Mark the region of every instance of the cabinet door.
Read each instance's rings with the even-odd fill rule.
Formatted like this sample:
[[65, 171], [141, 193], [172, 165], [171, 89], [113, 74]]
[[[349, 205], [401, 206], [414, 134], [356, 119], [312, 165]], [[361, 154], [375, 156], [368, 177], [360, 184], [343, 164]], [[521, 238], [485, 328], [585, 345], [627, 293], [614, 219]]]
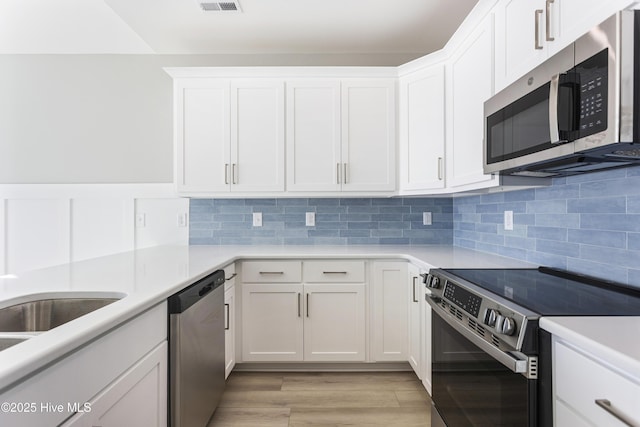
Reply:
[[412, 190], [427, 190], [444, 188], [445, 116], [444, 66], [437, 66], [416, 73], [400, 81], [401, 90], [400, 97], [400, 140], [401, 176], [400, 187], [401, 191]]
[[236, 331], [235, 322], [235, 314], [236, 310], [235, 301], [235, 286], [233, 286], [225, 290], [224, 299], [225, 297], [225, 375], [225, 379], [227, 378], [235, 366], [236, 361], [235, 354], [235, 335]]
[[176, 169], [177, 192], [184, 193], [224, 192], [229, 191], [229, 180], [227, 172], [230, 165], [229, 136], [229, 84], [228, 80], [212, 79], [198, 79], [194, 80], [175, 80], [175, 110]]
[[407, 290], [407, 264], [403, 262], [374, 262], [372, 273], [373, 296], [372, 323], [372, 360], [377, 361], [407, 361], [407, 335], [408, 305], [407, 301], [409, 297]]
[[393, 191], [396, 187], [396, 165], [395, 94], [395, 80], [343, 81], [342, 86], [342, 162], [341, 180], [343, 191]]
[[320, 80], [316, 81], [295, 81], [287, 83], [287, 191], [339, 191], [340, 187], [341, 155], [340, 150], [341, 124], [340, 107], [340, 82], [335, 80]]
[[[549, 54], [549, 46], [551, 42], [546, 40], [546, 24], [551, 15], [547, 15], [545, 0], [524, 1], [518, 0], [502, 0], [496, 7], [495, 17], [496, 21], [496, 37], [495, 41], [496, 57], [496, 88], [499, 90], [523, 75], [547, 58]], [[538, 24], [538, 30], [536, 34], [536, 20]], [[536, 48], [536, 38], [538, 42], [538, 48]]]
[[447, 112], [446, 173], [447, 187], [455, 191], [474, 188], [494, 186], [497, 179], [491, 175], [484, 175], [483, 169], [484, 102], [493, 94], [493, 45], [492, 40], [493, 18], [489, 16], [463, 43], [450, 60], [447, 90], [449, 102]]
[[555, 40], [549, 44], [550, 55], [557, 52], [618, 11], [626, 8], [635, 2], [631, 0], [609, 0], [605, 1], [597, 0], [547, 0], [549, 2], [549, 19], [551, 23], [551, 35]]
[[113, 427], [133, 425], [140, 426], [161, 427], [167, 425], [167, 402], [166, 398], [167, 380], [167, 342], [165, 341], [142, 359], [104, 390], [88, 404], [79, 404], [78, 413], [63, 425], [67, 427], [96, 426]]
[[305, 294], [304, 343], [304, 361], [357, 361], [364, 362], [366, 357], [365, 316], [365, 284], [328, 284], [304, 285]]
[[422, 361], [423, 321], [424, 294], [419, 274], [419, 269], [413, 265], [409, 265], [408, 272], [409, 295], [408, 304], [409, 317], [408, 326], [408, 360], [418, 377], [422, 379]]
[[303, 331], [302, 294], [303, 290], [301, 284], [242, 284], [242, 353], [243, 361], [303, 361]]
[[231, 190], [239, 192], [274, 191], [284, 191], [284, 82], [279, 80], [248, 80], [232, 80], [231, 88]]

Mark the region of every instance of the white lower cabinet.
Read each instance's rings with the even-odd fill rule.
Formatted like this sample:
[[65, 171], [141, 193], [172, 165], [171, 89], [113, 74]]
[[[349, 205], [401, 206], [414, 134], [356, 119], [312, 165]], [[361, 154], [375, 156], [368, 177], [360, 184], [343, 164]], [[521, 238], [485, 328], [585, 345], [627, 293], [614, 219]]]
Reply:
[[167, 342], [165, 341], [126, 372], [96, 397], [84, 405], [80, 405], [78, 413], [62, 426], [68, 427], [115, 426], [166, 426], [167, 402], [166, 398], [167, 382]]
[[301, 284], [244, 284], [242, 286], [242, 357], [244, 362], [257, 361], [303, 361], [303, 335], [302, 298], [303, 288]]
[[[121, 325], [89, 344], [67, 355], [46, 369], [20, 382], [0, 395], [0, 402], [32, 402], [37, 406], [33, 412], [0, 412], [0, 425], [21, 427], [59, 425], [66, 422], [70, 425], [99, 425], [107, 427], [128, 425], [167, 426], [167, 304], [163, 302]], [[90, 322], [91, 313], [85, 321]], [[37, 337], [30, 342], [36, 344]]]
[[406, 283], [407, 273], [407, 262], [379, 261], [372, 264], [372, 290], [373, 294], [372, 305], [372, 361], [407, 361], [407, 321], [408, 295]]
[[242, 264], [242, 358], [242, 362], [299, 361], [316, 361], [345, 362], [366, 360], [366, 322], [364, 261], [249, 261]]
[[242, 311], [243, 361], [365, 361], [365, 311], [364, 284], [242, 284]]
[[235, 343], [236, 345], [236, 325], [235, 318], [236, 314], [235, 281], [236, 274], [235, 269], [235, 264], [232, 264], [224, 268], [225, 274], [225, 290], [224, 294], [225, 314], [225, 379], [227, 378], [235, 366], [236, 360]]
[[419, 274], [419, 269], [413, 265], [409, 265], [408, 269], [408, 273], [410, 297], [408, 301], [408, 310], [409, 314], [408, 329], [408, 360], [413, 369], [418, 377], [422, 380], [423, 372], [422, 342], [423, 340], [423, 322], [424, 291], [422, 293], [422, 285]]
[[[568, 343], [553, 337], [553, 354], [554, 423], [555, 427], [564, 427], [587, 426], [597, 427], [608, 426], [613, 427], [629, 425], [640, 425], [640, 380], [613, 369], [608, 363], [597, 358]], [[599, 400], [601, 404], [609, 407], [611, 411], [628, 420], [627, 424], [623, 423], [620, 419], [597, 404]]]
[[365, 349], [365, 284], [304, 284], [305, 303], [304, 334], [304, 361], [365, 361], [366, 354]]

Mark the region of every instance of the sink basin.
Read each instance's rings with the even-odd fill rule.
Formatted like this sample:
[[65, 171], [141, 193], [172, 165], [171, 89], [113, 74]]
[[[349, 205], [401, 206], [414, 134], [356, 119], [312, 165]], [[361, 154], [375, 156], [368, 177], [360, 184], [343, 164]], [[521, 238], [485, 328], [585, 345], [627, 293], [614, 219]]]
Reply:
[[[119, 298], [91, 297], [86, 298], [72, 297], [52, 298], [34, 300], [17, 304], [0, 309], [0, 332], [28, 332], [47, 331], [119, 300]], [[8, 341], [8, 345], [12, 342]]]
[[12, 346], [20, 343], [30, 338], [26, 337], [0, 337], [0, 351], [4, 350]]

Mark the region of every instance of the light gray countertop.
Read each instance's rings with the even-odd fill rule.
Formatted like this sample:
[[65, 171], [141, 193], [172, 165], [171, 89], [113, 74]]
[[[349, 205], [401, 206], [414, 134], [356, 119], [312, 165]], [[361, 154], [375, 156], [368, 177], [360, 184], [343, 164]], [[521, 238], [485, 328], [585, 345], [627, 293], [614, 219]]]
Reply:
[[0, 393], [33, 372], [51, 363], [158, 303], [202, 277], [234, 261], [242, 259], [315, 258], [405, 259], [426, 270], [432, 267], [454, 268], [469, 267], [531, 267], [531, 265], [520, 261], [452, 246], [386, 246], [161, 246], [122, 253], [19, 274], [17, 278], [0, 278], [0, 308], [28, 300], [35, 294], [45, 295], [58, 292], [72, 292], [79, 296], [91, 292], [101, 292], [107, 295], [126, 295], [121, 300], [51, 330], [27, 341], [0, 352]]

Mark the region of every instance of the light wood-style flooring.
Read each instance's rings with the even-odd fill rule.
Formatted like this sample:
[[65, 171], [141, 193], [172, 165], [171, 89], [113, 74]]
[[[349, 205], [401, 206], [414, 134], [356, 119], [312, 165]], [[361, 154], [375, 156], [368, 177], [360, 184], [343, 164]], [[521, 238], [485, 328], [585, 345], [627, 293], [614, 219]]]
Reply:
[[430, 397], [413, 372], [349, 373], [297, 373], [265, 373], [233, 372], [228, 378], [225, 393], [208, 427], [227, 427], [346, 426], [430, 426]]

